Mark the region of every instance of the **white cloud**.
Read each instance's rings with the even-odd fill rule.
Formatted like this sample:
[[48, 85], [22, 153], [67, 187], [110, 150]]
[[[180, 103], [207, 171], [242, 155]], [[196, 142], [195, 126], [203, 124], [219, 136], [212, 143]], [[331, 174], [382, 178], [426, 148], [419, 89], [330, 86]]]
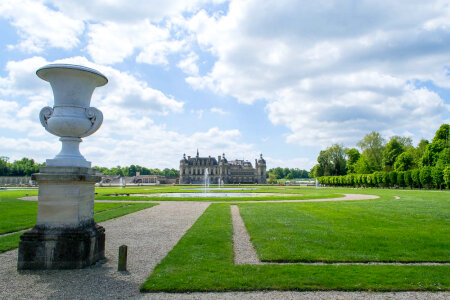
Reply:
[[147, 19], [139, 22], [128, 24], [122, 24], [111, 22], [107, 22], [100, 24], [93, 24], [89, 25], [89, 42], [87, 48], [88, 52], [95, 62], [102, 64], [111, 64], [123, 61], [127, 57], [132, 55], [135, 51], [139, 51], [135, 61], [151, 64], [168, 64], [167, 55], [182, 49], [182, 42], [170, 39], [170, 33], [168, 29], [159, 27], [151, 24]]
[[65, 49], [71, 49], [79, 44], [79, 40], [78, 36], [84, 31], [84, 25], [83, 21], [71, 18], [60, 12], [49, 8], [40, 1], [20, 0], [2, 0], [0, 3], [0, 15], [9, 20], [14, 27], [16, 27], [21, 40], [18, 45], [10, 46], [13, 48], [18, 48], [27, 52], [41, 52], [47, 47], [55, 47]]
[[164, 1], [150, 0], [146, 1], [134, 0], [130, 0], [126, 2], [119, 0], [110, 0], [106, 1], [100, 0], [92, 0], [84, 3], [81, 6], [79, 2], [70, 0], [50, 0], [50, 2], [66, 14], [74, 18], [82, 18], [96, 20], [101, 22], [110, 21], [121, 23], [133, 23], [137, 20], [148, 19], [159, 22], [169, 17], [176, 17], [185, 12], [189, 12], [197, 10], [201, 6], [209, 3], [218, 4], [226, 0], [168, 0]]
[[179, 62], [177, 65], [183, 72], [189, 75], [198, 75], [199, 69], [196, 63], [197, 59], [198, 61], [198, 56], [195, 52], [191, 52], [187, 55], [181, 60]]
[[8, 74], [5, 78], [0, 77], [0, 93], [4, 95], [23, 95], [30, 96], [47, 92], [45, 96], [51, 96], [51, 91], [48, 90], [48, 83], [38, 78], [34, 72], [39, 68], [49, 63], [42, 57], [35, 56], [35, 57], [28, 58], [20, 61], [10, 61], [6, 63], [6, 71]]
[[[48, 158], [53, 158], [48, 155], [49, 149], [60, 149], [60, 142], [55, 139], [51, 141], [36, 140], [28, 138], [12, 138], [4, 137], [0, 136], [0, 152], [4, 155], [10, 158], [10, 161], [20, 160], [24, 157], [32, 158], [36, 161], [42, 163]], [[56, 154], [57, 152], [53, 153]]]
[[223, 110], [223, 109], [216, 107], [214, 107], [210, 109], [210, 112], [215, 113], [221, 115], [225, 115], [229, 113]]
[[191, 110], [190, 113], [196, 115], [198, 119], [202, 119], [203, 118], [204, 110], [202, 109], [198, 109], [200, 110]]
[[[178, 101], [156, 89], [149, 87], [147, 83], [126, 72], [122, 72], [114, 68], [93, 63], [83, 57], [74, 57], [70, 58], [53, 61], [57, 63], [66, 63], [84, 65], [98, 70], [105, 74], [109, 80], [108, 84], [95, 90], [92, 105], [99, 105], [99, 108], [108, 107], [113, 108], [119, 111], [123, 114], [135, 114], [140, 115], [150, 113], [165, 115], [169, 113], [178, 113], [183, 111], [183, 102]], [[34, 73], [38, 68], [50, 63], [41, 57], [34, 57], [20, 61], [12, 61], [8, 62], [6, 68], [8, 75], [0, 80], [0, 93], [7, 95], [25, 95], [31, 100], [38, 95], [42, 98], [47, 98], [44, 102], [51, 105], [53, 96], [49, 84], [37, 77]]]
[[211, 15], [203, 9], [187, 20], [186, 25], [204, 51], [208, 51], [218, 59], [209, 72], [203, 75], [192, 75], [185, 80], [195, 89], [209, 89], [220, 94], [230, 95], [244, 103], [250, 104], [260, 99], [266, 102], [266, 110], [272, 123], [284, 125], [292, 131], [287, 136], [287, 141], [304, 145], [329, 145], [336, 142], [353, 144], [366, 133], [375, 130], [382, 132], [390, 129], [396, 132], [412, 131], [419, 135], [430, 136], [441, 123], [449, 120], [450, 106], [430, 89], [414, 86], [415, 81], [429, 82], [444, 88], [450, 88], [448, 69], [450, 62], [450, 28], [446, 22], [449, 11], [448, 2], [438, 1], [434, 3], [418, 1], [376, 1], [355, 3], [351, 1], [263, 1], [231, 1], [227, 15]]
[[21, 39], [17, 45], [10, 45], [10, 49], [18, 48], [27, 52], [40, 52], [49, 47], [61, 48], [67, 50], [79, 45], [85, 33], [88, 39], [86, 49], [89, 54], [95, 62], [103, 64], [112, 64], [121, 62], [126, 58], [135, 54], [137, 62], [160, 65], [168, 64], [167, 56], [172, 53], [187, 50], [186, 41], [179, 38], [182, 29], [175, 28], [182, 18], [182, 13], [196, 11], [202, 5], [209, 3], [219, 3], [224, 1], [207, 0], [185, 1], [180, 0], [164, 1], [126, 1], [128, 2], [94, 0], [81, 4], [75, 1], [13, 0], [5, 0], [0, 2], [0, 15], [10, 21], [11, 25], [15, 27]]

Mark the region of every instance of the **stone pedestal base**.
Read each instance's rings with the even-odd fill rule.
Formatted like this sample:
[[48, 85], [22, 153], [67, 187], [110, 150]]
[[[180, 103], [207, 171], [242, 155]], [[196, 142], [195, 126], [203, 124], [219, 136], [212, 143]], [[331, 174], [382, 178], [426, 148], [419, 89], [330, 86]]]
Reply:
[[33, 269], [72, 269], [81, 268], [91, 265], [104, 258], [105, 239], [104, 228], [95, 224], [93, 219], [94, 209], [94, 185], [102, 179], [95, 171], [89, 168], [73, 167], [47, 167], [40, 168], [40, 173], [33, 174], [32, 178], [38, 182], [39, 186], [37, 224], [33, 229], [23, 234], [19, 246], [18, 270]]
[[105, 239], [104, 228], [95, 224], [92, 224], [78, 228], [56, 229], [35, 227], [21, 236], [21, 241], [19, 245], [18, 270], [33, 269], [75, 269], [89, 266], [104, 258]]

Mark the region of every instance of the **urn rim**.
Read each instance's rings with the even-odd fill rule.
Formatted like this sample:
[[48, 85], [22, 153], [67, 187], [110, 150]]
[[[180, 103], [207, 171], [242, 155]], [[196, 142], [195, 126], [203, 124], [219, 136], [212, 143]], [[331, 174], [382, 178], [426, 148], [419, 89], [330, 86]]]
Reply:
[[36, 75], [40, 78], [46, 81], [49, 81], [47, 76], [49, 71], [52, 69], [70, 69], [84, 72], [88, 72], [98, 76], [96, 82], [98, 87], [102, 86], [108, 83], [108, 81], [107, 77], [100, 72], [94, 69], [87, 67], [79, 65], [69, 64], [49, 64], [40, 68], [36, 71]]

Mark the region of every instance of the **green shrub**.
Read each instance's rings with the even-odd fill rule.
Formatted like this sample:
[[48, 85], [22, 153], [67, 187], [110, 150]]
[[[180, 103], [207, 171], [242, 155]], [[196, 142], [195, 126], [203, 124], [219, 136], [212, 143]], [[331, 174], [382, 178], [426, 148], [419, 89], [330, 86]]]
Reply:
[[385, 172], [381, 173], [383, 174], [383, 181], [382, 181], [384, 186], [387, 187], [389, 187], [390, 183], [390, 179], [389, 172]]
[[404, 172], [404, 181], [406, 186], [410, 186], [412, 189], [413, 182], [411, 176], [411, 171], [409, 170]]
[[421, 187], [420, 178], [420, 169], [415, 169], [411, 171], [412, 185], [415, 187]]
[[382, 172], [378, 172], [378, 171], [374, 173], [375, 177], [376, 177], [376, 181], [377, 185], [381, 187], [383, 184], [383, 174]]
[[430, 188], [431, 184], [432, 184], [433, 180], [431, 172], [431, 167], [427, 166], [425, 166], [420, 169], [420, 174], [419, 176], [421, 185], [426, 187], [429, 188]]
[[443, 171], [443, 178], [445, 185], [446, 183], [447, 188], [450, 188], [450, 165], [446, 167]]
[[362, 174], [361, 177], [361, 183], [364, 185], [368, 184], [367, 183], [367, 175], [366, 174]]
[[405, 186], [405, 182], [404, 177], [405, 172], [401, 171], [397, 173], [397, 184], [402, 187], [404, 187]]
[[389, 173], [389, 181], [391, 186], [393, 186], [398, 185], [397, 180], [397, 173], [396, 171], [392, 171], [390, 172]]
[[364, 185], [372, 187], [382, 186], [387, 187], [399, 186], [404, 187], [408, 186], [412, 188], [415, 187], [424, 187], [429, 188], [433, 187], [441, 189], [444, 186], [450, 188], [450, 166], [446, 166], [446, 168], [425, 166], [421, 168], [405, 171], [396, 171], [386, 172], [378, 171], [371, 174], [352, 174], [337, 176], [323, 176], [318, 178], [320, 184], [339, 186], [360, 186]]
[[350, 174], [349, 176], [348, 174], [348, 183], [349, 185], [354, 186], [354, 175]]
[[441, 189], [444, 182], [443, 173], [443, 168], [439, 167], [434, 167], [433, 169], [432, 167], [431, 174], [433, 183], [436, 188]]

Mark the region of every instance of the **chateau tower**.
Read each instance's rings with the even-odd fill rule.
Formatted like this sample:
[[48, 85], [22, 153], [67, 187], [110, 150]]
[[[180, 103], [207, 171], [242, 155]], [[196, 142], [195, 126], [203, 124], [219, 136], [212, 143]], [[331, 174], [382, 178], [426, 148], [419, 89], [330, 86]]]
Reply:
[[258, 183], [262, 184], [266, 184], [266, 162], [263, 158], [262, 154], [260, 154], [260, 156], [259, 160], [255, 160], [256, 175], [258, 179]]

